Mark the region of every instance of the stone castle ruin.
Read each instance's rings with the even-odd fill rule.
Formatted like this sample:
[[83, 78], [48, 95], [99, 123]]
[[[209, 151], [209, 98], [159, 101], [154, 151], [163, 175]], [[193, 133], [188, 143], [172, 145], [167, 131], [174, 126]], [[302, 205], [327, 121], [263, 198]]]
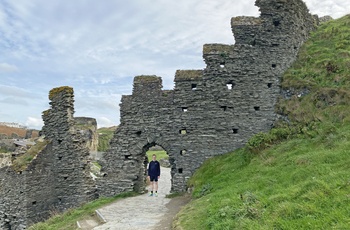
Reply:
[[250, 17], [235, 17], [230, 21], [235, 40], [235, 45], [207, 44], [203, 46], [203, 57], [207, 67], [203, 70], [177, 70], [175, 76], [175, 88], [171, 90], [162, 90], [162, 78], [155, 76], [138, 76], [134, 78], [134, 82], [132, 95], [123, 96], [120, 105], [121, 123], [111, 142], [111, 148], [105, 155], [102, 169], [105, 175], [98, 183], [98, 188], [101, 195], [110, 196], [121, 192], [135, 189], [141, 191], [145, 187], [144, 165], [145, 153], [151, 146], [159, 145], [167, 152], [171, 166], [172, 186], [172, 191], [184, 191], [188, 179], [205, 160], [211, 157], [229, 152], [243, 146], [253, 134], [270, 130], [277, 118], [274, 106], [280, 94], [280, 80], [283, 73], [294, 61], [300, 47], [316, 24], [316, 17], [310, 15], [305, 4], [299, 0], [257, 0], [256, 5], [260, 8], [261, 14], [260, 18]]
[[45, 136], [46, 145], [26, 167], [20, 170], [10, 166], [0, 168], [0, 229], [21, 229], [46, 218], [54, 211], [61, 211], [78, 206], [99, 196], [111, 196], [128, 191], [144, 192], [145, 184], [146, 151], [153, 146], [161, 146], [168, 154], [171, 167], [172, 191], [186, 191], [186, 181], [205, 160], [214, 156], [226, 153], [243, 146], [253, 134], [270, 130], [277, 118], [274, 107], [280, 94], [280, 80], [283, 73], [296, 58], [299, 48], [317, 24], [318, 18], [310, 14], [305, 4], [300, 0], [256, 0], [256, 4], [260, 9], [261, 17], [235, 17], [230, 20], [235, 39], [235, 45], [209, 44], [203, 45], [203, 57], [207, 67], [202, 70], [177, 70], [175, 76], [175, 86], [173, 90], [162, 90], [162, 78], [155, 76], [135, 76], [132, 95], [123, 96], [120, 105], [121, 122], [110, 143], [110, 148], [101, 159], [103, 177], [93, 181], [89, 174], [88, 157], [89, 153], [88, 144], [80, 131], [75, 128], [73, 89], [69, 87], [59, 87], [50, 91], [51, 108], [43, 113], [44, 126], [42, 132]]

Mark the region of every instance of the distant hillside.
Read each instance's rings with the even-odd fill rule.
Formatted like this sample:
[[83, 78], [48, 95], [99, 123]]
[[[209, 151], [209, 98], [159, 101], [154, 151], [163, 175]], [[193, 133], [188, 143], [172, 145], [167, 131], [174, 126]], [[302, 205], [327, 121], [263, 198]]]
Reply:
[[332, 229], [350, 229], [350, 183], [349, 176], [350, 152], [350, 14], [345, 17], [322, 24], [300, 50], [298, 59], [283, 77], [282, 85], [284, 92], [276, 108], [279, 113], [285, 116], [285, 121], [278, 124], [268, 133], [260, 133], [251, 138], [245, 147], [231, 153], [208, 160], [189, 181], [189, 186], [193, 188], [193, 200], [178, 214], [174, 225], [174, 229]]
[[[6, 135], [6, 137], [11, 138], [25, 138], [27, 134], [28, 130], [27, 129], [19, 128], [4, 126], [0, 125], [0, 136]], [[34, 130], [32, 132], [32, 138], [38, 137], [40, 131]]]
[[98, 129], [97, 131], [99, 136], [98, 151], [101, 152], [107, 151], [109, 148], [109, 143], [112, 138], [114, 133], [117, 128], [117, 126], [114, 126], [110, 127], [103, 127]]

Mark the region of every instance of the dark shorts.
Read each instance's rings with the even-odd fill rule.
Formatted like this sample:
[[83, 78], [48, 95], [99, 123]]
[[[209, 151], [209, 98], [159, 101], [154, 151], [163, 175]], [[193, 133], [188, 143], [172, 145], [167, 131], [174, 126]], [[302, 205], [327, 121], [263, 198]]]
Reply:
[[154, 181], [157, 182], [158, 180], [158, 176], [152, 176], [151, 174], [150, 179], [150, 181]]

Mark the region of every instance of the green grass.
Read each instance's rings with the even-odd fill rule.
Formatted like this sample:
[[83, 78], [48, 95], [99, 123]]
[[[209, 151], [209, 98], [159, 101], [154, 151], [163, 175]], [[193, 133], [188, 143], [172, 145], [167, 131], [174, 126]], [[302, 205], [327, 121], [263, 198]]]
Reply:
[[282, 87], [286, 89], [307, 89], [311, 92], [305, 96], [279, 100], [277, 107], [278, 112], [289, 117], [290, 124], [281, 123], [268, 133], [260, 133], [251, 138], [244, 148], [209, 160], [200, 168], [188, 182], [188, 186], [193, 188], [192, 201], [182, 209], [173, 225], [175, 229], [318, 229], [350, 229], [350, 178], [349, 174], [350, 154], [350, 62], [350, 15], [323, 24], [301, 48], [298, 59], [283, 77]]
[[30, 227], [29, 230], [73, 230], [77, 229], [77, 221], [85, 219], [95, 215], [94, 214], [95, 210], [107, 204], [109, 204], [119, 199], [120, 199], [137, 195], [134, 193], [125, 193], [109, 198], [101, 198], [94, 201], [88, 203], [79, 208], [70, 210], [64, 213], [55, 215], [46, 221], [38, 223]]
[[108, 150], [110, 146], [109, 143], [112, 138], [114, 133], [117, 128], [116, 126], [112, 126], [114, 127], [103, 128], [99, 128], [97, 131], [99, 135], [98, 144], [98, 151], [103, 152], [107, 151]]
[[146, 153], [149, 161], [153, 160], [152, 159], [152, 155], [155, 154], [156, 154], [156, 158], [158, 161], [162, 159], [168, 159], [168, 155], [167, 155], [166, 151], [160, 150], [162, 151], [147, 151]]
[[184, 229], [347, 229], [350, 225], [350, 178], [349, 174], [350, 156], [350, 123], [336, 127], [336, 132], [330, 135], [325, 133], [313, 138], [307, 137], [289, 140], [264, 150], [257, 155], [247, 158], [250, 153], [246, 148], [209, 160], [196, 172], [189, 182], [189, 186], [195, 188], [192, 195], [194, 200], [179, 213], [175, 225], [180, 226]]
[[24, 154], [18, 157], [13, 161], [12, 166], [14, 170], [18, 171], [22, 171], [26, 169], [26, 168], [29, 164], [41, 151], [45, 149], [45, 148], [49, 142], [50, 141], [44, 140], [43, 141], [39, 141], [34, 145], [27, 150]]

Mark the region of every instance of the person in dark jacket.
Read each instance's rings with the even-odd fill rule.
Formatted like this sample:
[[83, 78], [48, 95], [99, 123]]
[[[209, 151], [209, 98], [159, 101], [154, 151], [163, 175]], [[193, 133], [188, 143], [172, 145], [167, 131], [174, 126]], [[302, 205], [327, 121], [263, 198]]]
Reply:
[[157, 194], [158, 188], [158, 180], [160, 177], [160, 163], [156, 160], [156, 156], [154, 153], [152, 156], [152, 160], [149, 164], [148, 169], [148, 176], [151, 183], [151, 190], [149, 196], [158, 196], [158, 192]]

